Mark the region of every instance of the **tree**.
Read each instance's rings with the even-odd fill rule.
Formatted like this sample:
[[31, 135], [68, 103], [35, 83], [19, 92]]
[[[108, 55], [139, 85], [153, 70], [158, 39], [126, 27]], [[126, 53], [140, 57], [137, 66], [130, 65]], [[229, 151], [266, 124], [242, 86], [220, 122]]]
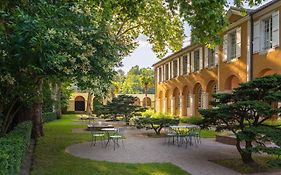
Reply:
[[143, 112], [141, 117], [134, 120], [138, 120], [135, 122], [138, 123], [142, 125], [150, 125], [153, 130], [155, 131], [156, 135], [160, 135], [161, 131], [164, 127], [168, 127], [172, 125], [178, 125], [179, 123], [179, 119], [172, 116], [160, 113], [154, 113], [154, 111], [152, 110], [148, 110], [144, 112]]
[[120, 95], [118, 96], [113, 98], [111, 102], [108, 103], [106, 107], [110, 114], [112, 114], [115, 119], [119, 115], [124, 116], [126, 124], [129, 125], [129, 119], [138, 113], [142, 112], [146, 109], [139, 106], [135, 105], [136, 97], [125, 95]]
[[82, 1], [70, 3], [62, 1], [49, 1], [34, 1], [27, 3], [23, 2], [14, 6], [10, 4], [6, 6], [1, 7], [1, 26], [0, 30], [1, 68], [1, 90], [0, 102], [6, 102], [1, 105], [0, 112], [5, 116], [2, 123], [1, 135], [5, 134], [11, 126], [14, 117], [23, 106], [30, 108], [29, 112], [25, 116], [33, 121], [33, 130], [34, 136], [43, 136], [42, 115], [42, 108], [43, 98], [42, 89], [44, 80], [53, 78], [63, 81], [68, 78], [74, 81], [85, 82], [94, 89], [105, 89], [110, 82], [114, 66], [123, 58], [120, 53], [127, 52], [125, 46], [112, 35], [104, 21], [105, 12], [95, 9], [101, 4], [94, 2]]
[[[178, 13], [191, 27], [192, 32], [192, 40], [194, 43], [209, 44], [213, 46], [220, 44], [221, 40], [220, 36], [218, 34], [222, 33], [226, 28], [228, 24], [228, 21], [225, 14], [225, 9], [229, 8], [229, 0], [208, 1], [206, 0], [165, 0], [170, 8], [174, 13]], [[259, 5], [266, 0], [234, 0], [234, 5], [239, 8], [243, 9], [243, 5], [247, 4], [251, 7], [255, 5]]]
[[147, 98], [148, 88], [153, 87], [154, 87], [154, 71], [149, 68], [145, 69], [141, 69], [141, 73], [139, 79], [139, 80], [141, 84], [144, 89], [145, 97], [146, 97], [145, 100], [146, 100], [145, 103], [145, 107], [147, 104]]
[[[223, 129], [231, 131], [236, 137], [236, 147], [244, 163], [253, 165], [255, 163], [252, 157], [252, 152], [261, 152], [271, 154], [276, 154], [281, 155], [281, 137], [280, 139], [281, 130], [280, 126], [273, 125], [268, 121], [274, 116], [280, 114], [281, 110], [280, 108], [276, 108], [273, 104], [281, 101], [281, 75], [273, 75], [255, 79], [250, 82], [240, 84], [240, 87], [236, 88], [231, 94], [227, 94], [223, 93], [214, 95], [213, 108], [209, 109], [200, 110], [200, 112], [204, 118], [202, 123], [206, 126], [216, 126], [219, 130]], [[264, 143], [267, 141], [273, 142], [276, 146], [269, 146]], [[245, 146], [240, 142], [245, 141]]]

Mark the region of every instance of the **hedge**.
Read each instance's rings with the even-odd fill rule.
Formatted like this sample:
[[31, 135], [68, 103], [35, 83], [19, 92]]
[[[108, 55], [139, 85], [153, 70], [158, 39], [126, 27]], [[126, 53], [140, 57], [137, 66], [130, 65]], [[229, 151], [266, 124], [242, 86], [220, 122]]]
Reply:
[[193, 124], [196, 125], [200, 125], [202, 122], [203, 118], [200, 116], [192, 116], [190, 117], [182, 117], [180, 118], [180, 122], [185, 123]]
[[49, 122], [57, 119], [57, 113], [55, 112], [46, 112], [48, 113], [43, 113], [42, 115], [43, 119], [43, 123]]
[[19, 174], [21, 165], [30, 144], [30, 141], [32, 129], [32, 125], [31, 121], [28, 121], [21, 123], [15, 127], [12, 131], [0, 139], [0, 175], [15, 175]]

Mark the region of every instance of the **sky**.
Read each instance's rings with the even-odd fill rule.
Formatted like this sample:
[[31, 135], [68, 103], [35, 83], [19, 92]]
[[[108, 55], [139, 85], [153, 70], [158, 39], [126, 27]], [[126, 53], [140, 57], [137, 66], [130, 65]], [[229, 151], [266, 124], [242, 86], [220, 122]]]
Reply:
[[[138, 43], [139, 41], [139, 46], [128, 56], [123, 59], [122, 61], [123, 67], [120, 68], [126, 73], [134, 66], [137, 65], [141, 68], [153, 67], [152, 66], [153, 64], [159, 61], [159, 60], [156, 56], [156, 54], [152, 51], [152, 47], [147, 40], [147, 37], [143, 35], [139, 36], [137, 39]], [[190, 32], [190, 28], [187, 23], [186, 25], [185, 23], [184, 28], [185, 32], [185, 36], [187, 36], [184, 41], [183, 46], [185, 47], [189, 42]], [[233, 0], [229, 0], [230, 5], [234, 4], [233, 3]], [[167, 56], [173, 53], [171, 52], [170, 52], [165, 56]], [[263, 3], [269, 2], [271, 0], [267, 0]], [[252, 7], [255, 8], [257, 7]]]

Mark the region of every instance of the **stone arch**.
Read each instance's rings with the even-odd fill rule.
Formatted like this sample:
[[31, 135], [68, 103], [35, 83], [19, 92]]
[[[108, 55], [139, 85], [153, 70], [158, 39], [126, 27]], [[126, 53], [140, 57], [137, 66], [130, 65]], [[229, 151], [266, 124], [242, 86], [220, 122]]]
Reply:
[[140, 99], [137, 97], [135, 97], [135, 101], [134, 104], [138, 106], [140, 106]]
[[195, 84], [195, 85], [193, 89], [194, 97], [194, 112], [193, 114], [197, 116], [198, 115], [200, 115], [198, 111], [203, 107], [203, 89], [201, 84], [199, 83]]
[[180, 92], [179, 88], [175, 87], [173, 91], [173, 107], [172, 105], [173, 111], [173, 115], [179, 116], [180, 112]]
[[182, 96], [183, 94], [182, 98], [183, 96], [182, 103], [182, 114], [183, 116], [187, 116], [188, 114], [188, 108], [189, 110], [191, 106], [190, 101], [190, 91], [188, 87], [189, 86], [184, 86], [183, 88], [183, 92]]
[[273, 70], [269, 68], [265, 68], [267, 69], [263, 69], [263, 70], [259, 72], [258, 77], [261, 77], [270, 75], [274, 74]]
[[239, 87], [240, 82], [241, 83], [240, 79], [236, 76], [234, 75], [232, 75], [228, 77], [225, 82], [225, 90], [231, 90], [231, 91], [236, 88]]
[[166, 113], [171, 113], [171, 96], [170, 91], [168, 88], [167, 91], [165, 93], [165, 98], [166, 106], [164, 106]]
[[143, 100], [143, 106], [146, 107], [151, 107], [151, 98], [147, 97], [144, 97]]
[[77, 96], [75, 99], [75, 108], [74, 106], [75, 111], [85, 111], [85, 101], [84, 97], [80, 96]]
[[218, 86], [216, 81], [215, 80], [211, 80], [211, 82], [210, 80], [207, 86], [206, 92], [208, 93], [208, 104], [209, 108], [211, 106], [210, 103], [213, 99], [213, 94], [217, 93], [218, 89]]

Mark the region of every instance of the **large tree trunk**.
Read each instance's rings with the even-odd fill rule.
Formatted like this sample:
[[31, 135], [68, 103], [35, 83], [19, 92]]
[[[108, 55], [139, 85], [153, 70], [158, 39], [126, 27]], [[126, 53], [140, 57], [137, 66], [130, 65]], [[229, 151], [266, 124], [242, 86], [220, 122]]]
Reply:
[[42, 88], [43, 84], [43, 80], [41, 79], [37, 81], [36, 88], [36, 92], [35, 97], [36, 95], [36, 100], [33, 104], [32, 109], [32, 117], [33, 127], [33, 131], [32, 136], [36, 138], [44, 135], [43, 130], [42, 110], [43, 99]]
[[61, 103], [61, 82], [59, 81], [56, 85], [57, 88], [55, 89], [57, 89], [56, 94], [57, 99], [56, 97], [57, 103], [57, 109], [56, 110], [58, 119], [59, 117], [60, 119], [62, 114]]
[[[250, 151], [244, 150], [242, 149], [240, 144], [242, 143], [238, 140], [237, 139], [236, 145], [237, 149], [239, 152], [242, 159], [243, 163], [250, 165], [254, 165], [256, 164], [252, 157], [252, 153]], [[245, 148], [248, 149], [252, 148], [252, 142], [250, 141], [246, 141], [246, 143]]]
[[86, 113], [90, 115], [92, 114], [92, 94], [89, 90], [88, 95], [87, 104]]

